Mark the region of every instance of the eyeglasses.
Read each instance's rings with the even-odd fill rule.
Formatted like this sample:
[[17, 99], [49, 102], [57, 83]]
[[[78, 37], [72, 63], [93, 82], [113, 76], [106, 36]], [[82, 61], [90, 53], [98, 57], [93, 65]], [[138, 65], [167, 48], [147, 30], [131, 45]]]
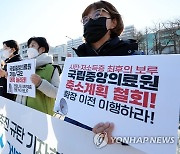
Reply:
[[[96, 20], [100, 17], [102, 17], [102, 12], [105, 12], [109, 14], [109, 13], [106, 9], [102, 8], [100, 9], [95, 10], [91, 16], [90, 17], [88, 16], [84, 16], [81, 21], [83, 24], [83, 25], [87, 24], [90, 19], [90, 18], [94, 20]], [[106, 19], [110, 19], [112, 18], [108, 18]]]

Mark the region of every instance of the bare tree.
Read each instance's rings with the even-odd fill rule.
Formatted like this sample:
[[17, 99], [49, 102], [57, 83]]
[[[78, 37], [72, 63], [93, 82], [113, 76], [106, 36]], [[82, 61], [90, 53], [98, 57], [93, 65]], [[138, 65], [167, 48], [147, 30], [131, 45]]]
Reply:
[[[149, 28], [146, 27], [146, 28], [143, 34], [142, 32], [137, 33], [137, 39], [143, 50], [148, 54], [151, 50], [155, 52], [155, 54], [161, 54], [166, 51], [168, 51], [176, 53], [180, 53], [180, 19], [175, 19], [177, 20], [162, 22], [156, 23], [155, 22], [153, 27]], [[153, 36], [151, 42], [152, 40], [151, 45], [153, 42], [153, 46], [150, 50], [149, 39], [149, 35], [151, 35]]]
[[[164, 39], [169, 40], [166, 43], [166, 44], [162, 50], [167, 47], [171, 43], [173, 47], [174, 51], [174, 53], [179, 53], [180, 47], [179, 49], [180, 45], [179, 47], [180, 35], [180, 20], [175, 20], [173, 21], [169, 21], [162, 23], [163, 27], [163, 31], [167, 33], [169, 35], [165, 35]], [[178, 33], [179, 30], [179, 35]]]

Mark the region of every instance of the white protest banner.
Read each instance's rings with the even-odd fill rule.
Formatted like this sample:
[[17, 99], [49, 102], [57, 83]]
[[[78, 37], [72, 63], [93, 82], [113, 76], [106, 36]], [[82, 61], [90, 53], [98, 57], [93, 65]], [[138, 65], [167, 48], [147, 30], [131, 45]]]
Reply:
[[180, 55], [160, 55], [148, 56], [143, 55], [139, 56], [109, 57], [95, 57], [67, 58], [63, 72], [54, 110], [57, 112], [91, 127], [93, 127], [100, 122], [112, 122], [116, 125], [113, 134], [114, 137], [129, 137], [129, 141], [127, 143], [148, 153], [168, 153], [166, 154], [175, 153], [177, 142], [177, 136], [178, 118], [180, 99], [179, 100], [180, 82], [180, 71], [179, 67]]
[[96, 148], [95, 143], [94, 145], [93, 138], [94, 134], [92, 132], [78, 127], [63, 121], [40, 112], [30, 108], [9, 100], [2, 97], [0, 97], [0, 153], [3, 154], [48, 154], [74, 154], [72, 153], [79, 154], [111, 154], [109, 153], [118, 154], [144, 154], [144, 153], [130, 146], [123, 146], [120, 144], [107, 145], [100, 149]]
[[0, 49], [0, 70], [2, 67], [2, 51]]
[[30, 78], [32, 74], [35, 74], [35, 68], [36, 64], [34, 63], [37, 62], [33, 59], [29, 59], [31, 60], [25, 60], [17, 62], [9, 63], [7, 65], [7, 70], [8, 74], [7, 81], [7, 92], [9, 93], [21, 95], [33, 97], [35, 97], [35, 89], [36, 91], [35, 85], [31, 82]]

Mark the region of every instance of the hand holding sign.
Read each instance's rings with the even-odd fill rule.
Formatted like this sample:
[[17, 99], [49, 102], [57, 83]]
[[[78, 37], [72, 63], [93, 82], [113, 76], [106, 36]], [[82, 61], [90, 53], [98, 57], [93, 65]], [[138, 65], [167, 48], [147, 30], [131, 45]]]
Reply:
[[112, 132], [114, 128], [114, 124], [112, 123], [107, 122], [105, 123], [99, 123], [93, 128], [93, 132], [96, 134], [101, 133], [107, 133], [108, 140], [108, 144], [112, 144], [112, 138], [111, 140], [112, 136]]
[[32, 74], [31, 76], [31, 80], [33, 84], [37, 87], [41, 84], [42, 80], [40, 76], [36, 74]]
[[3, 77], [5, 77], [7, 75], [6, 71], [5, 71], [1, 69], [0, 70], [0, 78]]

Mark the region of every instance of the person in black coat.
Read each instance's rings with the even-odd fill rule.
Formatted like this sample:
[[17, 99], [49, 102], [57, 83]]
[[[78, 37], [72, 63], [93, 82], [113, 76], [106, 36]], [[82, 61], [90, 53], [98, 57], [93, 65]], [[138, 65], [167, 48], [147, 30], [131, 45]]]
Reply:
[[136, 40], [131, 39], [127, 40], [123, 40], [119, 39], [119, 37], [122, 32], [124, 28], [123, 20], [122, 20], [121, 16], [114, 6], [110, 3], [105, 1], [99, 1], [89, 5], [84, 11], [82, 14], [82, 22], [84, 30], [84, 34], [83, 35], [85, 39], [85, 42], [76, 49], [75, 50], [76, 54], [80, 57], [102, 56], [120, 56], [137, 55], [142, 54], [138, 49], [138, 45], [136, 41]]
[[[123, 20], [122, 20], [121, 16], [115, 7], [110, 3], [102, 0], [91, 4], [86, 8], [82, 14], [82, 22], [84, 30], [84, 34], [83, 34], [85, 41], [85, 42], [76, 49], [74, 49], [76, 53], [79, 57], [105, 56], [124, 56], [137, 55], [142, 54], [138, 49], [138, 45], [136, 41], [131, 39], [127, 40], [121, 40], [120, 41], [119, 36], [122, 32], [124, 28]], [[66, 116], [64, 120], [89, 130], [93, 130], [94, 133], [101, 133], [106, 132], [109, 138], [108, 143], [111, 143], [111, 137], [114, 126], [114, 124], [109, 122], [105, 123], [100, 123], [96, 125], [93, 129], [90, 127], [82, 124], [77, 121], [74, 120], [67, 117]]]
[[6, 98], [11, 100], [15, 100], [15, 95], [13, 94], [7, 93], [7, 63], [10, 63], [20, 61], [21, 59], [20, 55], [18, 54], [19, 48], [18, 43], [14, 40], [8, 40], [3, 42], [3, 56], [5, 59], [6, 60], [2, 63], [4, 63], [2, 67], [1, 69], [0, 67], [0, 96], [2, 96]]

